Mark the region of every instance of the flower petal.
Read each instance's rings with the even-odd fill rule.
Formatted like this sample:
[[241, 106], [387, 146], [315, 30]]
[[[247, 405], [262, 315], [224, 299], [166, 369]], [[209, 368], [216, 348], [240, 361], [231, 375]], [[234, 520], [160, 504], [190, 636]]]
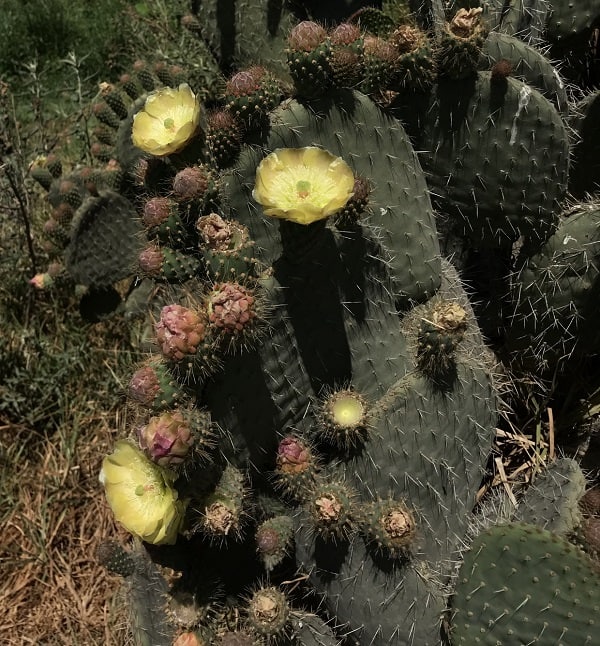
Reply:
[[118, 441], [113, 453], [104, 459], [101, 472], [101, 481], [104, 485], [107, 500], [117, 520], [130, 532], [145, 541], [153, 543], [175, 543], [184, 516], [185, 504], [178, 499], [177, 491], [171, 487], [172, 476], [169, 472], [150, 461], [142, 452], [127, 441]]
[[344, 160], [323, 149], [313, 146], [302, 148], [277, 149], [261, 161], [257, 169], [253, 197], [262, 206], [265, 215], [287, 219], [302, 224], [307, 224], [329, 216], [344, 207], [353, 194], [354, 180], [353, 172]]
[[141, 111], [134, 115], [132, 130], [132, 141], [135, 146], [148, 153], [157, 156], [164, 156], [178, 151], [185, 147], [189, 141], [195, 134], [200, 122], [200, 107], [194, 94], [187, 84], [182, 84], [178, 89], [168, 88], [162, 88], [149, 95]]

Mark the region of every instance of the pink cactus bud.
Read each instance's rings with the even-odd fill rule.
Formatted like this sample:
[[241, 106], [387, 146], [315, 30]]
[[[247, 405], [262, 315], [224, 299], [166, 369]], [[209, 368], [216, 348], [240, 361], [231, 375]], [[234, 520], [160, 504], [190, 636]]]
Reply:
[[217, 285], [209, 297], [208, 309], [210, 322], [225, 332], [232, 334], [240, 332], [247, 328], [256, 315], [254, 308], [255, 299], [251, 290], [237, 283], [223, 283]]
[[129, 396], [141, 404], [149, 407], [155, 400], [160, 390], [160, 384], [154, 366], [148, 365], [137, 370], [132, 377], [129, 386]]
[[142, 272], [143, 272], [149, 276], [160, 276], [163, 265], [163, 254], [159, 246], [153, 245], [148, 247], [140, 252], [138, 259], [138, 264]]
[[364, 40], [364, 49], [365, 53], [375, 58], [388, 63], [392, 63], [398, 58], [398, 53], [395, 47], [389, 42], [381, 38], [374, 36], [367, 36]]
[[256, 93], [260, 88], [260, 83], [267, 71], [263, 68], [258, 66], [254, 66], [238, 72], [232, 76], [226, 85], [226, 94], [241, 97]]
[[309, 52], [315, 49], [325, 41], [327, 37], [327, 31], [320, 25], [311, 21], [302, 21], [292, 29], [288, 39], [289, 46], [292, 50]]
[[155, 197], [148, 200], [145, 204], [142, 219], [144, 225], [149, 228], [160, 226], [164, 222], [169, 218], [172, 212], [173, 208], [176, 208], [176, 204], [171, 199], [164, 197]]
[[178, 172], [173, 181], [173, 197], [179, 202], [185, 202], [203, 198], [206, 194], [210, 185], [210, 175], [205, 168], [199, 167], [188, 167]]
[[180, 411], [168, 411], [156, 417], [152, 417], [148, 424], [138, 429], [138, 437], [141, 447], [153, 461], [162, 466], [169, 466], [180, 464], [187, 456], [193, 443], [192, 429]]
[[288, 436], [281, 441], [278, 448], [276, 461], [278, 469], [285, 473], [301, 473], [309, 468], [311, 461], [311, 456], [309, 448], [297, 438], [293, 436]]
[[342, 23], [333, 29], [330, 36], [330, 40], [333, 45], [350, 45], [360, 38], [361, 34], [359, 27], [350, 23]]
[[199, 345], [205, 337], [206, 328], [205, 323], [205, 318], [201, 312], [192, 310], [177, 304], [173, 304], [163, 307], [160, 318], [155, 327], [158, 342], [165, 357], [174, 361], [180, 361], [186, 357], [195, 354]]

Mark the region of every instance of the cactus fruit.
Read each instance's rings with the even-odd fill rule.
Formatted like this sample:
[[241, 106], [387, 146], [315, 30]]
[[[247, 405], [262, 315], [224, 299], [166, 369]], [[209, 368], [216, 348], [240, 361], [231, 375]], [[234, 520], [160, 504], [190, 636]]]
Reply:
[[270, 640], [275, 640], [282, 637], [285, 633], [290, 617], [290, 610], [287, 599], [281, 591], [274, 587], [266, 587], [254, 591], [248, 602], [247, 612], [248, 616], [248, 622], [252, 630], [265, 639]]
[[259, 267], [258, 262], [254, 257], [254, 244], [249, 235], [248, 228], [234, 220], [224, 220], [218, 213], [211, 213], [199, 218], [195, 224], [200, 238], [199, 249], [202, 255], [207, 272], [213, 280], [233, 280], [244, 281], [252, 277], [256, 277]]
[[254, 66], [236, 73], [228, 81], [226, 87], [226, 106], [230, 113], [236, 118], [248, 124], [259, 121], [274, 107], [278, 104], [281, 97], [281, 91], [277, 81], [268, 70], [259, 66]]
[[280, 515], [268, 519], [262, 522], [257, 528], [255, 535], [257, 553], [265, 565], [265, 569], [269, 572], [283, 561], [284, 558], [290, 554], [293, 538], [294, 528], [293, 519], [288, 516]]
[[174, 469], [183, 464], [206, 454], [208, 449], [214, 444], [210, 427], [210, 418], [206, 413], [196, 410], [189, 411], [181, 408], [174, 411], [166, 411], [150, 418], [147, 423], [137, 428], [138, 439], [141, 447], [152, 460], [161, 466], [165, 466]]
[[442, 74], [456, 80], [467, 78], [475, 73], [477, 66], [486, 37], [486, 29], [481, 20], [482, 8], [478, 7], [470, 9], [459, 9], [452, 19], [447, 23], [439, 41], [437, 55], [439, 60], [438, 66]]
[[134, 372], [129, 383], [128, 394], [131, 400], [154, 411], [172, 408], [185, 399], [186, 394], [180, 384], [176, 381], [164, 362], [152, 358]]
[[331, 58], [332, 54], [327, 32], [323, 26], [311, 21], [302, 21], [293, 28], [288, 39], [288, 63], [290, 67], [290, 73], [299, 96], [313, 97], [323, 93], [330, 87], [332, 78]]

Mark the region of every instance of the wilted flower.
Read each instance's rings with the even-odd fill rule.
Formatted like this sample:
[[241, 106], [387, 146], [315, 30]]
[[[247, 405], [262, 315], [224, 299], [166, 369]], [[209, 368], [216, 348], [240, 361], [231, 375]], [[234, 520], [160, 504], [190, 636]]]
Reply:
[[200, 109], [195, 95], [187, 84], [181, 84], [178, 89], [168, 87], [162, 88], [150, 94], [146, 100], [143, 109], [134, 115], [132, 131], [132, 140], [134, 145], [143, 151], [156, 156], [165, 156], [181, 150], [194, 135], [199, 125]]
[[138, 449], [127, 441], [123, 440], [117, 442], [113, 453], [104, 458], [100, 475], [100, 481], [104, 486], [107, 499], [116, 519], [132, 534], [149, 543], [156, 544], [175, 544], [183, 519], [186, 504], [178, 498], [177, 492], [172, 486], [172, 476], [170, 472], [155, 464]]
[[341, 158], [317, 147], [277, 149], [262, 160], [257, 169], [253, 198], [262, 205], [265, 215], [286, 219], [304, 225], [323, 219], [343, 208], [352, 196], [354, 187], [354, 175], [347, 163]]

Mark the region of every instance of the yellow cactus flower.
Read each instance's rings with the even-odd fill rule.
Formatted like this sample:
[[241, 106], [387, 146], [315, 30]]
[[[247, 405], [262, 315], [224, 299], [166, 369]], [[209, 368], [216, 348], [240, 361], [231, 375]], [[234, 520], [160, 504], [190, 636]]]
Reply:
[[114, 452], [103, 460], [99, 481], [104, 485], [106, 497], [116, 519], [120, 523], [132, 534], [149, 543], [156, 544], [175, 544], [183, 519], [186, 504], [178, 498], [177, 492], [172, 486], [172, 477], [170, 472], [152, 462], [145, 456], [143, 452], [127, 441], [121, 440], [116, 443]]
[[253, 197], [262, 207], [265, 215], [281, 218], [305, 225], [325, 218], [342, 209], [353, 195], [354, 175], [351, 169], [344, 160], [323, 149], [312, 146], [301, 148], [289, 148], [277, 149], [262, 160], [257, 169]]
[[195, 95], [187, 84], [181, 84], [178, 89], [167, 87], [159, 89], [148, 96], [142, 109], [134, 115], [132, 130], [132, 141], [134, 145], [145, 152], [155, 156], [165, 156], [176, 152], [184, 148], [197, 131], [200, 117], [200, 107]]

